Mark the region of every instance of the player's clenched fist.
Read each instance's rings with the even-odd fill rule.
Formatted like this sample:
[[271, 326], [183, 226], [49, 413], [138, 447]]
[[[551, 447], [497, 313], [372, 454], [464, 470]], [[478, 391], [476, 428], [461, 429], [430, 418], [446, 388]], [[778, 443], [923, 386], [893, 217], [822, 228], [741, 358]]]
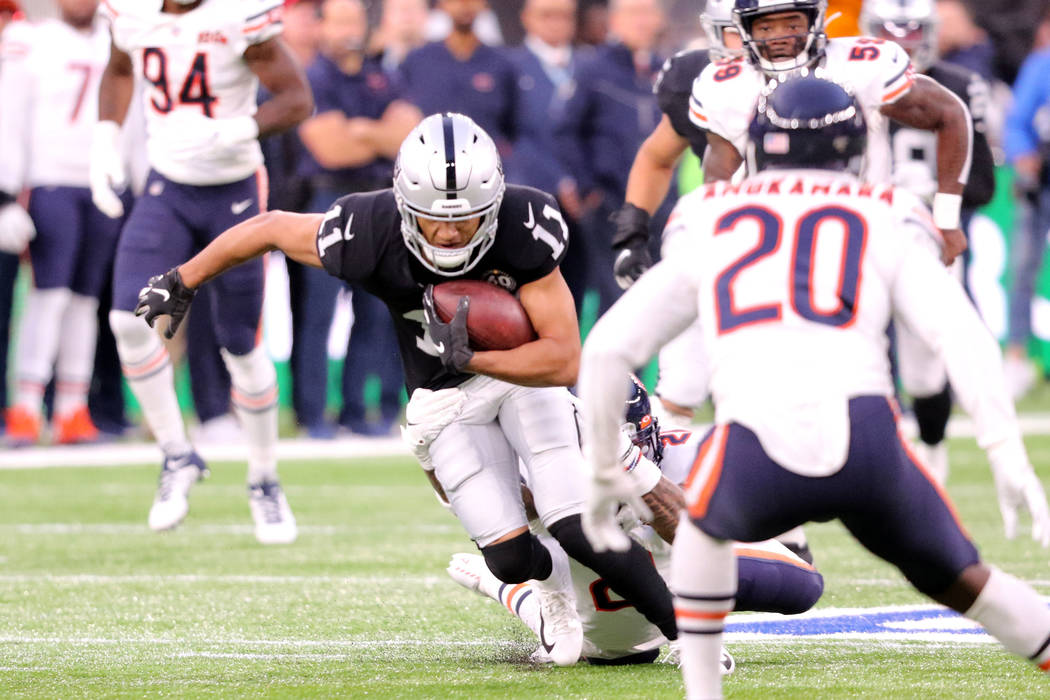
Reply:
[[176, 267], [165, 273], [151, 277], [139, 293], [139, 300], [134, 312], [136, 316], [142, 317], [153, 328], [156, 317], [167, 314], [171, 318], [165, 333], [165, 338], [172, 338], [185, 316], [197, 290], [186, 287]]

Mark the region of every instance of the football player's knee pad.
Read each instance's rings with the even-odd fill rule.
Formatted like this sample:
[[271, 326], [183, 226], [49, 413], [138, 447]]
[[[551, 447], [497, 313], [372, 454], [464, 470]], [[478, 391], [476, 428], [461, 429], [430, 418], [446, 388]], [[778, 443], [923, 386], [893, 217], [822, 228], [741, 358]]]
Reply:
[[550, 576], [553, 566], [550, 553], [532, 533], [526, 532], [500, 543], [488, 545], [481, 550], [487, 566], [492, 574], [501, 581], [514, 584], [524, 582], [530, 579], [545, 579]]
[[220, 349], [221, 355], [230, 374], [232, 384], [240, 390], [249, 393], [256, 393], [268, 390], [276, 383], [276, 371], [273, 364], [266, 351], [264, 346], [258, 345], [249, 353], [241, 355], [236, 355], [225, 349]]
[[133, 363], [155, 352], [157, 347], [162, 345], [160, 339], [155, 331], [146, 322], [129, 311], [111, 310], [109, 314], [109, 323], [115, 339], [121, 360], [124, 364]]

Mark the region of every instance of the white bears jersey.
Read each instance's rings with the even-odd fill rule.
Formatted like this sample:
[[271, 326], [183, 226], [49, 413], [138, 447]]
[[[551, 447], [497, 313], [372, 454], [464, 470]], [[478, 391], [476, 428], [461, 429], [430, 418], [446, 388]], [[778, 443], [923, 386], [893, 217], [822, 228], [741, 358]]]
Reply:
[[859, 396], [894, 396], [888, 365], [886, 328], [891, 318], [911, 330], [944, 358], [955, 393], [977, 424], [978, 443], [988, 445], [1017, 436], [1013, 408], [1003, 391], [996, 400], [977, 402], [978, 390], [1003, 377], [988, 369], [1000, 366], [999, 349], [959, 286], [923, 241], [938, 234], [927, 209], [915, 195], [888, 185], [866, 184], [842, 172], [773, 170], [735, 184], [709, 183], [681, 199], [670, 217], [661, 263], [640, 279], [595, 326], [584, 350], [580, 379], [585, 443], [594, 465], [616, 464], [615, 446], [605, 446], [623, 418], [606, 383], [646, 361], [660, 347], [698, 317], [708, 355], [717, 424], [736, 422], [753, 429], [768, 455], [787, 469], [809, 477], [834, 474], [845, 461], [849, 439], [848, 399]]
[[[872, 38], [850, 37], [829, 40], [817, 70], [822, 71], [821, 76], [847, 87], [855, 96], [863, 109], [868, 128], [868, 149], [866, 155], [864, 179], [871, 182], [889, 182], [892, 174], [887, 119], [878, 111], [883, 105], [892, 104], [908, 92], [914, 81], [914, 72], [906, 52], [895, 43]], [[694, 81], [690, 105], [690, 118], [696, 126], [719, 135], [733, 144], [743, 156], [746, 151], [749, 126], [756, 109], [760, 93], [770, 79], [744, 57], [720, 61], [708, 65]]]
[[142, 100], [146, 118], [148, 158], [152, 167], [172, 181], [194, 185], [224, 184], [244, 179], [260, 168], [263, 162], [260, 146], [255, 140], [229, 148], [215, 148], [210, 130], [201, 127], [201, 117], [220, 119], [255, 114], [259, 82], [242, 57], [247, 48], [280, 35], [282, 0], [207, 0], [190, 12], [178, 15], [161, 12], [160, 0], [103, 0], [99, 11], [108, 18], [114, 44], [132, 57], [136, 81], [143, 84]]
[[109, 56], [109, 36], [103, 23], [97, 22], [90, 30], [82, 31], [53, 18], [39, 23], [13, 22], [6, 27], [0, 43], [0, 154], [0, 190], [16, 195], [23, 187], [48, 186], [86, 187], [88, 183], [89, 155], [87, 145], [91, 142], [92, 128], [97, 118], [99, 82]]

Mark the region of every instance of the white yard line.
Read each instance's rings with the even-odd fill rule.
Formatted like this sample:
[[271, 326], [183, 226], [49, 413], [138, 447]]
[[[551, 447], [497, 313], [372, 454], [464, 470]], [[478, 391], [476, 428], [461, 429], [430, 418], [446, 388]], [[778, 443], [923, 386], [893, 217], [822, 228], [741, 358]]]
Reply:
[[187, 645], [315, 648], [344, 648], [359, 649], [401, 647], [454, 647], [516, 646], [520, 643], [504, 639], [454, 640], [413, 639], [343, 640], [265, 639], [223, 638], [193, 638], [175, 639], [163, 637], [132, 637], [114, 638], [92, 637], [58, 637], [9, 635], [0, 637], [0, 644], [28, 644], [85, 646], [132, 645]]

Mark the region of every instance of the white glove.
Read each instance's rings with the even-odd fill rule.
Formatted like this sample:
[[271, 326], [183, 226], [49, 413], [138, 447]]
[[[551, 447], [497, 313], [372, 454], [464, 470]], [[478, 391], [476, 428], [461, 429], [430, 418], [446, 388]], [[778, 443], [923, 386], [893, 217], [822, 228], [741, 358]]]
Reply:
[[429, 446], [445, 427], [458, 417], [468, 396], [457, 387], [453, 387], [436, 391], [420, 388], [415, 390], [406, 408], [406, 425], [401, 426], [402, 439], [423, 467], [427, 471], [434, 469], [429, 454]]
[[195, 157], [210, 153], [232, 149], [257, 139], [259, 134], [258, 125], [254, 118], [248, 115], [226, 118], [210, 118], [198, 113], [187, 111], [179, 111], [167, 117], [164, 129], [164, 139], [170, 152], [185, 158]]
[[1044, 547], [1050, 546], [1050, 510], [1043, 487], [1032, 468], [1020, 438], [1005, 441], [988, 449], [987, 453], [991, 464], [1006, 537], [1010, 540], [1017, 535], [1020, 511], [1027, 510], [1032, 517], [1032, 537]]
[[118, 195], [127, 187], [128, 181], [119, 144], [120, 125], [112, 121], [101, 121], [94, 126], [90, 154], [89, 179], [93, 202], [102, 213], [111, 218], [120, 218], [124, 213], [124, 207]]
[[626, 551], [630, 546], [631, 540], [619, 525], [617, 514], [621, 504], [628, 504], [642, 521], [650, 521], [653, 513], [637, 493], [634, 480], [617, 465], [616, 469], [605, 470], [603, 474], [596, 474], [591, 482], [589, 495], [582, 517], [582, 527], [587, 538], [596, 551]]
[[15, 202], [10, 202], [0, 208], [0, 251], [13, 254], [20, 254], [31, 240], [35, 238], [36, 230], [33, 222], [26, 210], [19, 204]]

